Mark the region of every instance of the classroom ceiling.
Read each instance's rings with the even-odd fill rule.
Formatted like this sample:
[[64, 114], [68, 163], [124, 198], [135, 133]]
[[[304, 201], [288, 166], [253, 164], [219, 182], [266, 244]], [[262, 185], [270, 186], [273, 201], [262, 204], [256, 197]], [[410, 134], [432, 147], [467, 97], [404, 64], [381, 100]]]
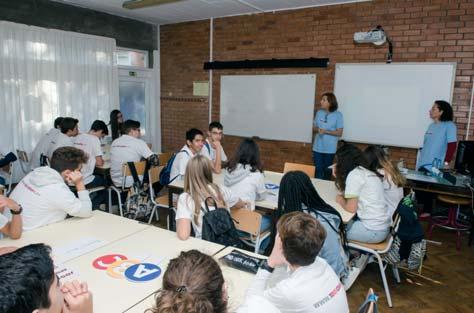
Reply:
[[370, 1], [372, 0], [187, 0], [139, 9], [131, 10], [122, 8], [122, 4], [125, 0], [53, 0], [108, 13], [149, 22], [156, 24], [169, 24], [190, 21], [208, 19], [212, 17], [218, 17], [248, 14], [307, 7], [328, 5], [345, 3]]

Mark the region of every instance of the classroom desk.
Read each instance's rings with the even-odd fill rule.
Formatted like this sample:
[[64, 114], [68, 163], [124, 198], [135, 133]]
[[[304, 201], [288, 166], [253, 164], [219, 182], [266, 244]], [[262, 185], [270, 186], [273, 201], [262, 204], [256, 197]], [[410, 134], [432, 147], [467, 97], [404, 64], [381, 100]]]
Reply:
[[[311, 180], [316, 189], [324, 201], [335, 208], [341, 215], [344, 223], [346, 223], [352, 219], [354, 215], [342, 209], [342, 207], [336, 202], [336, 198], [338, 191], [334, 183], [335, 182], [312, 178]], [[258, 208], [266, 210], [275, 210], [278, 204], [276, 199], [279, 197], [272, 195], [261, 201], [256, 201], [255, 206]], [[169, 203], [173, 203], [173, 194], [177, 194], [181, 193], [184, 187], [184, 180], [175, 179], [168, 187], [169, 191]], [[265, 171], [264, 174], [266, 184], [272, 184], [279, 185], [284, 174], [270, 171]], [[219, 174], [213, 174], [213, 182], [220, 186], [224, 185], [224, 173]]]
[[[136, 221], [124, 218], [100, 211], [93, 211], [93, 216], [89, 218], [81, 218], [73, 217], [61, 222], [52, 224], [23, 233], [21, 238], [17, 240], [6, 238], [0, 240], [0, 246], [15, 246], [19, 247], [34, 243], [44, 243], [50, 245], [53, 249], [58, 248], [65, 247], [84, 238], [91, 238], [104, 241], [94, 246], [95, 249], [149, 228], [149, 224], [143, 224]], [[55, 261], [62, 263], [61, 257]]]
[[[79, 279], [87, 282], [94, 295], [94, 313], [116, 313], [125, 311], [148, 298], [162, 286], [162, 277], [170, 259], [177, 257], [183, 251], [194, 249], [212, 255], [226, 247], [217, 244], [193, 238], [183, 241], [177, 238], [176, 233], [155, 227], [149, 227], [144, 230], [117, 241], [65, 263], [69, 267], [73, 270], [77, 270]], [[125, 255], [129, 259], [133, 259], [158, 264], [162, 270], [162, 274], [156, 279], [146, 282], [136, 283], [130, 282], [124, 278], [113, 278], [106, 273], [93, 267], [92, 263], [96, 258], [113, 253]]]
[[[220, 261], [219, 264], [222, 270], [227, 287], [229, 297], [228, 304], [229, 312], [234, 312], [244, 301], [247, 289], [252, 282], [254, 277], [254, 274], [242, 271], [229, 267]], [[128, 313], [144, 313], [144, 311], [150, 308], [154, 305], [154, 300], [155, 294], [152, 294], [125, 312]], [[218, 261], [223, 256], [236, 249], [232, 247], [227, 247], [213, 256]], [[245, 253], [251, 255], [261, 258], [266, 258], [265, 256], [259, 255], [248, 251], [240, 250]]]
[[455, 184], [453, 184], [444, 178], [443, 177], [429, 176], [419, 171], [409, 170], [403, 174], [407, 181], [405, 187], [407, 188], [439, 194], [444, 194], [454, 196], [471, 198], [472, 194], [469, 188], [465, 186], [461, 179], [457, 179]]

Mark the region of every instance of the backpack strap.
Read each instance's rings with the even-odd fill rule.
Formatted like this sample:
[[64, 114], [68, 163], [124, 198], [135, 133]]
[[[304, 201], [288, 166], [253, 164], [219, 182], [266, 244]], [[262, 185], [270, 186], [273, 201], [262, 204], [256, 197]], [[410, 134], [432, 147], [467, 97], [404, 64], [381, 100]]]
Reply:
[[134, 184], [136, 184], [140, 187], [142, 186], [142, 182], [140, 182], [140, 180], [134, 164], [134, 162], [127, 162], [127, 164], [129, 168], [133, 178], [134, 182]]
[[208, 200], [212, 200], [213, 204], [214, 204], [214, 208], [218, 209], [217, 208], [217, 204], [216, 200], [212, 197], [207, 197], [204, 202], [204, 207], [201, 207], [201, 211], [203, 211], [203, 213], [208, 213], [210, 211], [208, 203]]
[[[171, 168], [174, 162], [176, 157], [180, 152], [185, 152], [189, 157], [189, 153], [185, 150], [181, 150], [179, 151], [174, 155], [172, 164], [170, 164], [170, 170], [171, 172]], [[171, 177], [168, 184], [171, 184], [174, 180], [180, 176], [179, 174], [174, 177], [172, 179]]]
[[209, 144], [207, 140], [206, 141], [205, 139], [204, 144], [206, 147], [208, 151], [209, 155], [211, 155], [210, 145]]

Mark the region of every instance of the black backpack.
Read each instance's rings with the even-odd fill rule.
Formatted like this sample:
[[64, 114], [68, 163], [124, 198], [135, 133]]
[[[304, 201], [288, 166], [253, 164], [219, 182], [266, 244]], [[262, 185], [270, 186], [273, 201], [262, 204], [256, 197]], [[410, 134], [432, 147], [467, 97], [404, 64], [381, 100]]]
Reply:
[[[212, 197], [208, 197], [205, 201], [205, 207], [200, 209], [203, 213], [202, 230], [202, 239], [208, 241], [227, 246], [231, 246], [239, 248], [243, 248], [243, 244], [239, 237], [239, 235], [229, 211], [225, 208], [218, 208], [216, 201]], [[214, 204], [215, 210], [209, 210], [208, 201], [211, 200]]]
[[168, 162], [165, 166], [161, 171], [159, 177], [159, 181], [162, 186], [166, 186], [168, 185], [176, 179], [179, 175], [178, 175], [174, 177], [170, 177], [171, 173], [172, 166], [178, 153], [184, 152], [188, 155], [190, 154], [185, 150], [180, 150], [172, 155]]

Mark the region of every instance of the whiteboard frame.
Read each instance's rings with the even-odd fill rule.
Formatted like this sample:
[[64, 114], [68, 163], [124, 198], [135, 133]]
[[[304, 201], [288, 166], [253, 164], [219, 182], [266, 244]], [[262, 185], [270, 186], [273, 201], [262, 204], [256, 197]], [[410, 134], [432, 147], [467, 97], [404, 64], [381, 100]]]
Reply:
[[[393, 64], [394, 65], [445, 65], [449, 64], [453, 66], [452, 75], [452, 79], [450, 97], [449, 102], [452, 107], [452, 102], [454, 90], [456, 76], [457, 62], [404, 62], [382, 63], [383, 62], [375, 63], [366, 63], [360, 62], [362, 63], [335, 63], [334, 89], [334, 93], [336, 91], [337, 75], [337, 70], [338, 66], [359, 66], [364, 65], [368, 66], [381, 65], [385, 65], [389, 66]], [[351, 140], [348, 142], [367, 144], [383, 145], [388, 146], [386, 143], [380, 142], [370, 142], [354, 140]], [[414, 146], [408, 145], [406, 146], [394, 146], [397, 147], [419, 149], [422, 147], [420, 146]], [[340, 140], [345, 140], [342, 136]]]

